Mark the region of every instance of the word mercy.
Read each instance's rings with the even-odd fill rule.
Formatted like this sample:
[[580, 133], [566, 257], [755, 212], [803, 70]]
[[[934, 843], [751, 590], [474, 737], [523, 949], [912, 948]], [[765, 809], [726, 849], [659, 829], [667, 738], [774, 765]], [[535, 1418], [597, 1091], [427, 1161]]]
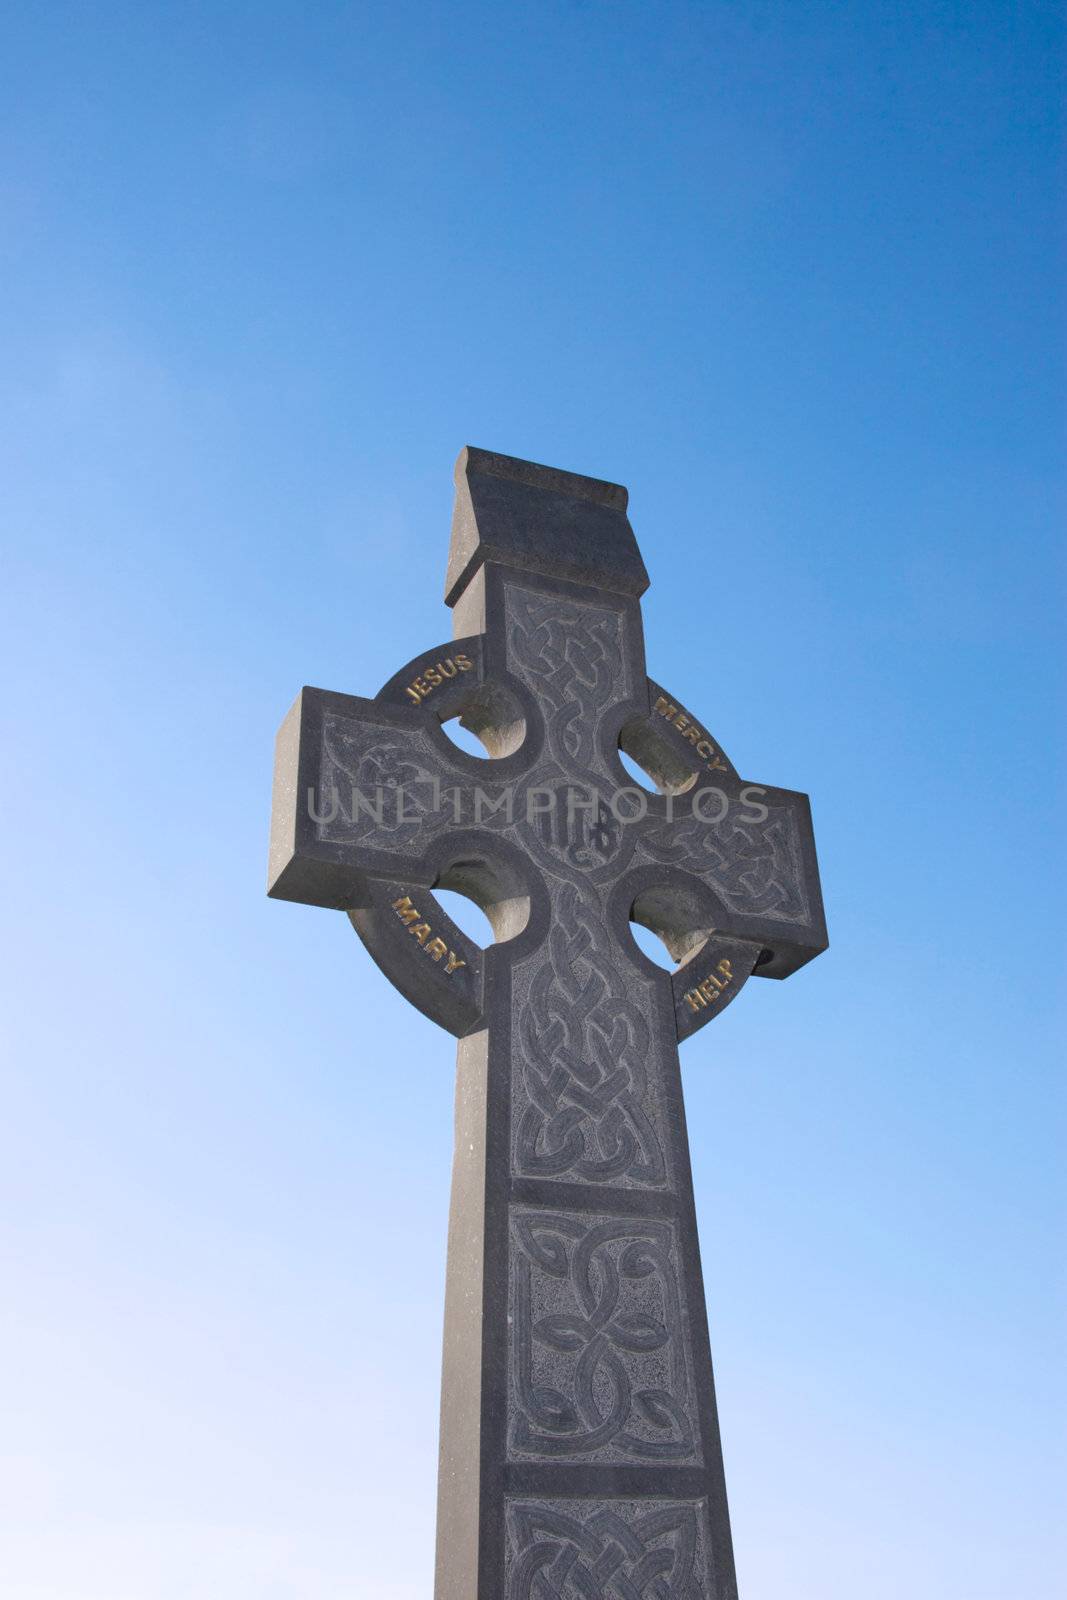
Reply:
[[665, 717], [695, 748], [696, 752], [711, 770], [728, 771], [725, 761], [721, 759], [709, 734], [685, 712], [660, 695], [653, 704], [653, 712]]

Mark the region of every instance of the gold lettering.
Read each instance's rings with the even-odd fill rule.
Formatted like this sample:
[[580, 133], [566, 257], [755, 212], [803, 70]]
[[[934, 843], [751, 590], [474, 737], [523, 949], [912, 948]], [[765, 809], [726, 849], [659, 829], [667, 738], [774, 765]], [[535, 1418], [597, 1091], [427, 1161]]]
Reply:
[[712, 973], [707, 975], [701, 982], [683, 996], [691, 1011], [696, 1012], [716, 1002], [733, 979], [731, 959], [723, 957], [717, 965], [717, 972], [721, 974], [721, 978]]
[[407, 924], [417, 920], [419, 914], [409, 897], [405, 895], [393, 902], [393, 906], [401, 920]]
[[431, 937], [431, 925], [419, 919], [421, 915], [408, 895], [402, 895], [392, 902], [392, 907], [409, 932], [415, 937], [424, 951], [437, 963], [447, 954], [445, 973], [450, 975], [468, 964], [454, 953], [440, 937]]
[[471, 669], [473, 664], [468, 656], [459, 652], [455, 657], [450, 657], [435, 664], [427, 665], [406, 691], [417, 704], [446, 679], [455, 677], [458, 671], [466, 671]]
[[701, 756], [712, 770], [728, 771], [726, 763], [719, 758], [713, 743], [701, 727], [690, 719], [689, 715], [680, 708], [667, 700], [663, 695], [658, 695], [652, 707], [653, 712], [662, 716], [691, 743], [695, 746], [696, 753]]

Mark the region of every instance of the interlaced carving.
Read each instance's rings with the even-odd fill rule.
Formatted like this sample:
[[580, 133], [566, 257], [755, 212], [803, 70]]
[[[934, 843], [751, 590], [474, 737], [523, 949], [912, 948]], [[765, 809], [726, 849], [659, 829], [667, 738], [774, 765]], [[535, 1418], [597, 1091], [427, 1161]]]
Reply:
[[507, 588], [509, 666], [535, 690], [545, 713], [548, 745], [565, 770], [574, 766], [588, 771], [597, 764], [597, 735], [601, 713], [628, 695], [626, 662], [623, 655], [621, 618], [617, 610], [546, 595], [511, 584]]
[[415, 852], [447, 821], [445, 773], [418, 752], [417, 738], [382, 737], [381, 731], [342, 717], [324, 718], [321, 793], [315, 797], [319, 816], [318, 830], [320, 838], [357, 843], [365, 847]]
[[801, 853], [795, 817], [783, 807], [770, 806], [765, 820], [736, 819], [737, 802], [719, 822], [685, 814], [681, 804], [674, 821], [642, 830], [637, 846], [654, 861], [679, 866], [704, 878], [731, 910], [784, 921], [807, 921], [810, 911], [801, 869]]
[[622, 1461], [692, 1461], [700, 1456], [691, 1423], [691, 1394], [672, 1223], [645, 1219], [601, 1219], [517, 1209], [512, 1216], [511, 1285], [513, 1356], [511, 1446], [514, 1454], [537, 1459], [594, 1458]]
[[506, 1600], [710, 1600], [710, 1591], [698, 1575], [702, 1570], [704, 1502], [610, 1502], [590, 1510], [565, 1500], [539, 1503], [511, 1501], [506, 1509], [509, 1555]]
[[653, 1041], [639, 986], [619, 969], [599, 899], [566, 882], [555, 885], [551, 926], [543, 948], [531, 961], [533, 972], [525, 1002], [516, 1009], [514, 1169], [521, 1175], [649, 1187], [665, 1186], [668, 1177], [650, 1071]]

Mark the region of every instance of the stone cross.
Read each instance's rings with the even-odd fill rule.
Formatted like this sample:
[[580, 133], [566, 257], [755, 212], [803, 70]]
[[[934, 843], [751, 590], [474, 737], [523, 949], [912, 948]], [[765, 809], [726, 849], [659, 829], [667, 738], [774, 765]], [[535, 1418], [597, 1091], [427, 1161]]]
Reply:
[[[723, 1011], [752, 974], [782, 979], [827, 946], [808, 803], [804, 794], [743, 782], [703, 723], [646, 673], [639, 598], [649, 583], [619, 486], [471, 448], [460, 453], [445, 601], [453, 609], [454, 639], [414, 656], [372, 700], [305, 687], [278, 732], [269, 880], [270, 895], [345, 911], [375, 960], [407, 999], [460, 1039], [446, 1291], [435, 1600], [730, 1600], [736, 1593], [677, 1045]], [[453, 923], [434, 889], [459, 889], [486, 910], [496, 941], [483, 951]], [[657, 931], [677, 964], [672, 974], [643, 955], [630, 934], [631, 920]], [[485, 759], [458, 749], [442, 726], [456, 716], [484, 742]], [[620, 749], [650, 776], [647, 791], [627, 775]]]

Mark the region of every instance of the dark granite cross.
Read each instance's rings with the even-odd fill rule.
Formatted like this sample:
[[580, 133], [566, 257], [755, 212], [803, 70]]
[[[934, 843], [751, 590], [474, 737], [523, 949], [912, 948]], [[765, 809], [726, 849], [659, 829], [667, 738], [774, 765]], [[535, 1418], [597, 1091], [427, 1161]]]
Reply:
[[[273, 896], [345, 910], [377, 962], [406, 997], [460, 1039], [445, 1318], [436, 1600], [729, 1600], [736, 1588], [710, 1358], [677, 1045], [728, 1006], [750, 975], [784, 978], [827, 945], [808, 804], [800, 793], [744, 783], [701, 722], [646, 675], [639, 598], [648, 583], [621, 487], [470, 448], [461, 454], [445, 600], [454, 610], [454, 639], [415, 657], [372, 700], [305, 688], [278, 733], [269, 890]], [[460, 889], [487, 911], [497, 942], [482, 951], [449, 919], [433, 890]], [[672, 975], [642, 954], [629, 932], [631, 919], [658, 931], [678, 965]], [[456, 715], [484, 741], [486, 760], [460, 751], [441, 728]], [[619, 759], [622, 748], [649, 774], [658, 793], [635, 786]]]

